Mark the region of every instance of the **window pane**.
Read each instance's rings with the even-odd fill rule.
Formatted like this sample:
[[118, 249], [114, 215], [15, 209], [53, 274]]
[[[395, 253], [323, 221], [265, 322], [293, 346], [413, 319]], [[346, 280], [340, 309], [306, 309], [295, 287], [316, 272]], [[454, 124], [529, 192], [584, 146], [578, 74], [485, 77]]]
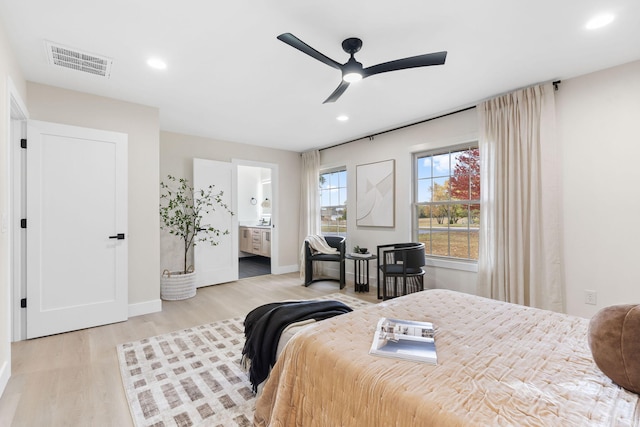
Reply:
[[459, 258], [469, 258], [469, 240], [468, 227], [469, 205], [457, 204], [449, 206], [449, 227], [450, 255]]
[[446, 178], [435, 178], [433, 184], [433, 197], [431, 201], [447, 201], [450, 199], [449, 188], [449, 180]]
[[331, 213], [329, 208], [321, 208], [321, 222], [324, 223], [328, 223], [330, 220]]
[[450, 173], [450, 156], [447, 152], [446, 154], [437, 155], [432, 157], [433, 161], [433, 177], [449, 177]]
[[430, 228], [431, 224], [431, 207], [422, 205], [423, 206], [417, 206], [417, 210], [416, 215], [418, 219], [418, 229], [426, 229]]
[[[471, 175], [479, 175], [480, 171], [480, 157], [478, 148], [475, 148], [463, 151], [458, 156], [456, 164], [460, 164], [465, 169], [465, 173]], [[455, 174], [455, 167], [454, 172]]]
[[426, 254], [430, 254], [430, 241], [429, 236], [431, 224], [431, 207], [422, 205], [423, 206], [416, 206], [416, 216], [418, 224], [418, 242], [421, 242], [425, 244], [425, 250]]
[[330, 187], [332, 188], [336, 188], [340, 186], [339, 177], [339, 173], [333, 173], [329, 175]]
[[428, 202], [433, 201], [432, 196], [432, 179], [420, 179], [418, 182], [418, 189], [417, 202], [419, 203], [424, 202]]
[[434, 219], [432, 222], [432, 227], [430, 232], [431, 246], [431, 254], [438, 256], [449, 256], [449, 234], [447, 208], [441, 205], [434, 207], [433, 212]]
[[477, 260], [479, 256], [479, 228], [475, 228], [470, 230], [469, 234], [470, 238], [470, 249], [469, 258]]
[[330, 204], [331, 206], [335, 206], [339, 205], [339, 189], [337, 188], [332, 188], [329, 190], [330, 196]]
[[454, 200], [469, 200], [470, 194], [470, 176], [465, 174], [459, 174], [451, 177], [450, 183], [451, 197]]
[[426, 157], [418, 158], [417, 163], [417, 179], [427, 178], [432, 178], [431, 156]]
[[330, 193], [328, 190], [324, 190], [320, 192], [321, 200], [321, 206], [329, 206], [331, 205], [330, 200]]
[[347, 192], [346, 188], [340, 188], [339, 191], [339, 198], [338, 205], [346, 206], [347, 200]]
[[323, 189], [329, 188], [329, 174], [321, 174], [320, 177], [320, 188]]
[[470, 246], [470, 250], [469, 259], [478, 259], [479, 253], [479, 237], [480, 215], [480, 204], [473, 204], [469, 206], [469, 224]]
[[457, 204], [449, 206], [449, 223], [452, 228], [467, 228], [468, 209], [468, 205]]
[[469, 244], [468, 237], [469, 235], [466, 229], [459, 230], [461, 229], [452, 228], [450, 232], [450, 256], [460, 258], [469, 258]]
[[431, 210], [432, 215], [431, 228], [448, 228], [449, 215], [448, 210], [448, 206], [443, 204], [437, 205], [432, 205], [432, 212]]
[[470, 206], [470, 227], [472, 228], [476, 227], [475, 228], [479, 227], [480, 223], [480, 205], [478, 204], [473, 204], [471, 205]]
[[480, 195], [479, 192], [480, 185], [479, 178], [479, 149], [472, 149], [456, 153], [455, 158], [455, 165], [452, 172], [451, 183], [451, 187], [452, 197], [458, 200], [478, 200]]

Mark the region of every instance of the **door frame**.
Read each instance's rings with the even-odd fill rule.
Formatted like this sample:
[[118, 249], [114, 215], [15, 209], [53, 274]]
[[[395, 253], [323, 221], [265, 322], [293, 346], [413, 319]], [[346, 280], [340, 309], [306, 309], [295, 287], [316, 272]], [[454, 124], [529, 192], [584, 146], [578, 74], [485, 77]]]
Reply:
[[7, 90], [9, 100], [8, 153], [8, 170], [10, 190], [10, 197], [8, 211], [10, 228], [9, 241], [10, 248], [9, 255], [8, 271], [9, 285], [9, 299], [6, 313], [10, 318], [13, 342], [26, 339], [26, 311], [20, 307], [20, 300], [26, 297], [26, 276], [24, 272], [25, 262], [25, 241], [26, 233], [20, 227], [20, 219], [24, 213], [24, 208], [23, 204], [25, 191], [24, 185], [25, 181], [24, 177], [26, 153], [20, 148], [19, 140], [26, 137], [26, 121], [29, 117], [29, 113], [21, 96], [10, 77], [8, 77]]
[[[246, 166], [262, 168], [271, 170], [272, 201], [271, 206], [271, 255], [270, 259], [271, 265], [271, 274], [281, 274], [289, 271], [280, 271], [279, 265], [279, 235], [277, 226], [279, 223], [279, 211], [278, 207], [279, 195], [278, 191], [279, 169], [278, 164], [240, 159], [232, 159], [232, 187], [234, 190], [232, 196], [232, 204], [237, 211], [238, 203], [237, 197], [238, 181], [238, 166]], [[237, 235], [236, 239], [239, 239], [239, 232]]]

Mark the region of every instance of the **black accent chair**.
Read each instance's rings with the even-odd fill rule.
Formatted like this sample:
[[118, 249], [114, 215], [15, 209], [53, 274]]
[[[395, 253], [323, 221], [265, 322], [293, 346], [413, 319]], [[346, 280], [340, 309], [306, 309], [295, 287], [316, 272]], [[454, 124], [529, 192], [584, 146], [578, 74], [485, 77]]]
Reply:
[[[305, 265], [305, 281], [304, 285], [308, 286], [315, 281], [322, 280], [337, 280], [340, 284], [340, 289], [344, 288], [346, 283], [345, 278], [345, 256], [346, 238], [339, 236], [323, 236], [329, 246], [338, 249], [338, 254], [328, 254], [318, 253], [312, 254], [309, 244], [306, 240], [304, 243]], [[340, 279], [330, 278], [313, 279], [313, 261], [334, 262], [339, 262]]]
[[424, 290], [424, 282], [425, 250], [424, 243], [397, 243], [377, 246], [377, 254], [378, 276], [377, 274], [378, 299], [382, 299], [386, 300], [411, 293]]

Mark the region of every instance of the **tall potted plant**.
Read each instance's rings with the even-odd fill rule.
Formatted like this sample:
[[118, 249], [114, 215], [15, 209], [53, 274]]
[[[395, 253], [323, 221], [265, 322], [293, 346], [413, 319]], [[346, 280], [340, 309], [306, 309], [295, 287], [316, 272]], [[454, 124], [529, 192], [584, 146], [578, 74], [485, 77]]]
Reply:
[[223, 191], [214, 192], [215, 185], [210, 185], [204, 189], [195, 190], [186, 179], [167, 175], [167, 182], [161, 182], [160, 207], [161, 229], [167, 231], [181, 240], [183, 244], [183, 265], [181, 271], [164, 271], [161, 278], [161, 298], [167, 300], [178, 300], [193, 297], [196, 293], [194, 267], [188, 265], [188, 256], [190, 249], [199, 243], [218, 245], [220, 236], [229, 234], [229, 230], [221, 230], [210, 224], [202, 224], [206, 215], [218, 209], [222, 209], [234, 215], [223, 201]]

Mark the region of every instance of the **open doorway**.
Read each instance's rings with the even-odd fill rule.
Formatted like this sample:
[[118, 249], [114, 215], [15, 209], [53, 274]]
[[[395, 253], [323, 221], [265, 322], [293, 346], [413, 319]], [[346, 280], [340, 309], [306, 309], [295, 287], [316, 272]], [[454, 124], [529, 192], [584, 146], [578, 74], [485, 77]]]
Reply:
[[274, 196], [273, 185], [274, 177], [272, 168], [268, 165], [239, 163], [237, 167], [237, 210], [239, 230], [239, 263], [239, 279], [271, 274], [273, 261], [272, 255], [274, 252], [272, 246], [273, 238], [273, 210], [274, 206], [273, 201]]

